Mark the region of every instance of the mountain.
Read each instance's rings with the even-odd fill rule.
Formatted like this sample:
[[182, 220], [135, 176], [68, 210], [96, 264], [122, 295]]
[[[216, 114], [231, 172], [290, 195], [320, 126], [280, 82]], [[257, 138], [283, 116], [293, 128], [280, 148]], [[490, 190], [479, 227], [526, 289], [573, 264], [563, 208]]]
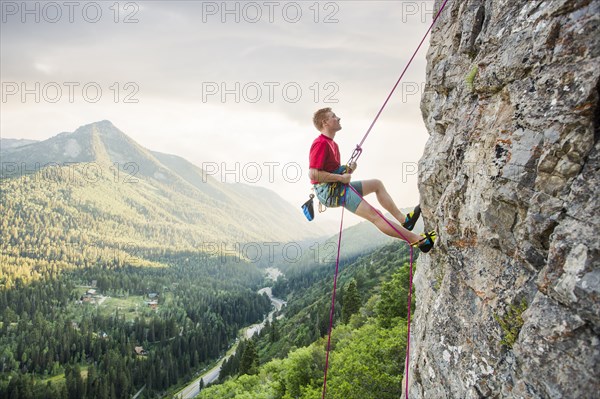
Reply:
[[264, 188], [240, 184], [223, 184], [206, 175], [203, 170], [180, 157], [146, 150], [107, 120], [79, 127], [76, 131], [63, 133], [44, 141], [15, 146], [14, 141], [2, 146], [2, 222], [7, 228], [3, 230], [3, 251], [17, 257], [22, 256], [28, 244], [31, 251], [40, 252], [46, 235], [53, 237], [49, 240], [78, 247], [113, 248], [120, 250], [127, 246], [143, 250], [178, 248], [193, 251], [209, 250], [230, 254], [247, 242], [287, 242], [322, 236], [323, 232], [308, 223], [300, 211], [273, 192]]

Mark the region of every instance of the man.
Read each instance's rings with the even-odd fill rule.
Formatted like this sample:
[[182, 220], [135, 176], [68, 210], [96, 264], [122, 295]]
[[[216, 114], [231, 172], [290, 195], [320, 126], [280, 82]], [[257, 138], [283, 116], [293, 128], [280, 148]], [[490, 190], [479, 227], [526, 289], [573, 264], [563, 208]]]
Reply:
[[[380, 180], [375, 179], [351, 182], [351, 175], [356, 169], [357, 165], [353, 162], [347, 166], [341, 166], [339, 149], [334, 140], [336, 133], [341, 129], [340, 118], [334, 114], [330, 108], [324, 108], [317, 111], [313, 117], [313, 123], [321, 135], [314, 140], [311, 147], [309, 157], [309, 176], [314, 187], [317, 197], [321, 203], [329, 207], [343, 206], [350, 211], [371, 222], [382, 232], [392, 237], [408, 240], [411, 245], [417, 245], [422, 252], [427, 252], [432, 249], [436, 238], [435, 231], [419, 235], [411, 231], [420, 215], [419, 205], [407, 216], [402, 213], [396, 205]], [[389, 221], [394, 227], [393, 229], [388, 222], [380, 216], [374, 208], [362, 200], [361, 196], [365, 196], [375, 192], [379, 202], [399, 223]], [[360, 195], [351, 189], [348, 185], [352, 186]]]

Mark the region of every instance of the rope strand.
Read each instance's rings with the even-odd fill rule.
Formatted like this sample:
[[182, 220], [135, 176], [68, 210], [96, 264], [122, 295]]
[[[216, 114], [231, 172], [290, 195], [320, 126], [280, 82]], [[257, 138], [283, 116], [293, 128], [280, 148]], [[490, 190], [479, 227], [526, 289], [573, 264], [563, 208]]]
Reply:
[[360, 142], [357, 146], [350, 161], [357, 161], [362, 153], [362, 146], [366, 140], [372, 129], [379, 118], [384, 109], [403, 78], [405, 74], [433, 27], [449, 0], [445, 0], [433, 20], [429, 28], [423, 37], [420, 42], [406, 66], [382, 105], [368, 129]]
[[[341, 243], [343, 228], [343, 221], [344, 211], [345, 207], [342, 206], [342, 213], [341, 217], [340, 230], [338, 239], [338, 243], [337, 256], [334, 276], [333, 289], [332, 300], [331, 304], [328, 337], [326, 357], [325, 365], [324, 378], [323, 388], [322, 393], [322, 399], [325, 399], [326, 394], [327, 378], [329, 359], [331, 339], [331, 335], [333, 323], [335, 302], [337, 283], [338, 272], [340, 257], [340, 253]], [[345, 194], [344, 196], [344, 203], [345, 201]]]

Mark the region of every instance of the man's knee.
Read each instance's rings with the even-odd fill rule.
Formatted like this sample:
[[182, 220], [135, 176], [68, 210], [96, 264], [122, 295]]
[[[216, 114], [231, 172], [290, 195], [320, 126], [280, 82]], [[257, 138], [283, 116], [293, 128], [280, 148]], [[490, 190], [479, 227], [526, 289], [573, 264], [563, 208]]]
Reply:
[[383, 188], [383, 184], [381, 180], [377, 179], [370, 179], [363, 182], [363, 191], [371, 193], [372, 192], [376, 192]]
[[374, 179], [375, 192], [378, 193], [378, 194], [386, 191], [385, 187], [382, 181], [378, 179]]

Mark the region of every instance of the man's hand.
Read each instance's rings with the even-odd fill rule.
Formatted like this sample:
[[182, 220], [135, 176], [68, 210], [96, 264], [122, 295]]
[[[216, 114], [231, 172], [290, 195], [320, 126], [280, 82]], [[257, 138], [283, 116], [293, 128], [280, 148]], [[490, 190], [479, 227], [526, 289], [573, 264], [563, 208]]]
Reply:
[[349, 173], [353, 173], [356, 170], [357, 166], [356, 162], [351, 162], [346, 166], [348, 166], [349, 172]]
[[340, 176], [340, 182], [344, 184], [349, 184], [351, 180], [351, 174], [349, 173], [345, 173], [341, 175]]

